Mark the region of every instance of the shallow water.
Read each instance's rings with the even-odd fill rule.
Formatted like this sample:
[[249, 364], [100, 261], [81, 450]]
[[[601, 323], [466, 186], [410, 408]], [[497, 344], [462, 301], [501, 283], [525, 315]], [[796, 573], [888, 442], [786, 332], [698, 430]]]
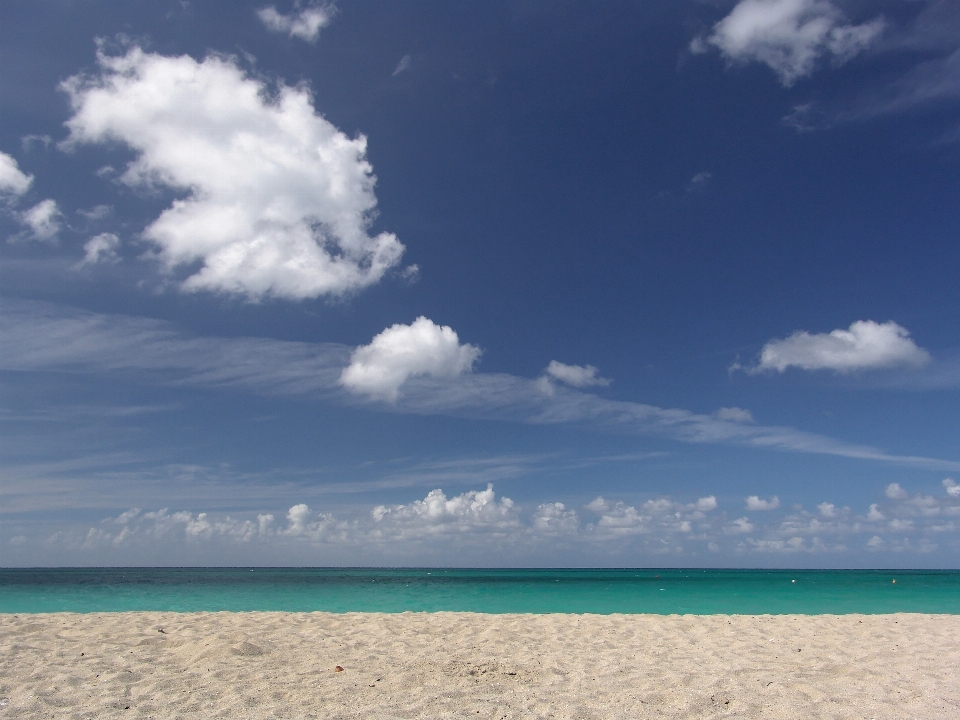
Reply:
[[0, 569], [0, 613], [131, 611], [318, 611], [344, 612], [461, 611], [504, 613], [801, 614], [822, 614], [914, 612], [960, 614], [960, 571], [850, 571], [631, 569], [570, 570], [532, 569], [152, 568], [74, 568], [66, 569]]

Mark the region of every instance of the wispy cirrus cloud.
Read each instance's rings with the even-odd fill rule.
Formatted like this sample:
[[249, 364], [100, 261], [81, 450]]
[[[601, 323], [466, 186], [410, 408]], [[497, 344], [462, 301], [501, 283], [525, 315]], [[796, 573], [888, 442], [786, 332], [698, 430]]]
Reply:
[[[783, 118], [784, 124], [802, 132], [827, 129], [840, 123], [861, 122], [882, 116], [912, 112], [927, 112], [960, 103], [960, 6], [952, 0], [928, 0], [914, 5], [919, 11], [912, 19], [900, 26], [889, 24], [882, 40], [872, 49], [876, 56], [899, 61], [892, 65], [895, 69], [879, 72], [879, 79], [862, 86], [858, 93], [848, 96], [804, 101], [795, 106], [793, 112]], [[940, 143], [956, 142], [960, 135], [960, 129], [955, 125], [938, 139]]]
[[373, 410], [543, 424], [580, 424], [606, 431], [656, 437], [688, 443], [717, 443], [846, 457], [952, 471], [960, 469], [959, 461], [891, 454], [868, 446], [857, 445], [788, 427], [768, 426], [753, 422], [742, 413], [705, 414], [629, 401], [610, 400], [571, 387], [551, 386], [548, 392], [540, 380], [499, 373], [463, 372], [459, 374], [421, 375], [408, 374], [402, 382], [402, 390], [392, 402], [353, 394], [342, 386], [343, 371], [350, 366], [356, 349], [336, 343], [305, 343], [256, 338], [196, 337], [184, 334], [168, 323], [136, 317], [97, 314], [41, 303], [9, 301], [0, 320], [0, 365], [1, 369], [85, 373], [121, 373], [171, 385], [234, 388], [262, 394], [296, 396], [346, 404], [368, 404]]

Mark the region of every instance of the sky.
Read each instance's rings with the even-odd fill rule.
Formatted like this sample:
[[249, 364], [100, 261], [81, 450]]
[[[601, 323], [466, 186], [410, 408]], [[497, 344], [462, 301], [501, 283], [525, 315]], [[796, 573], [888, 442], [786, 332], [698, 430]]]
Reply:
[[232, 565], [323, 566], [960, 567], [960, 5], [950, 0], [674, 0], [658, 2], [232, 2], [14, 0], [0, 7], [0, 566]]

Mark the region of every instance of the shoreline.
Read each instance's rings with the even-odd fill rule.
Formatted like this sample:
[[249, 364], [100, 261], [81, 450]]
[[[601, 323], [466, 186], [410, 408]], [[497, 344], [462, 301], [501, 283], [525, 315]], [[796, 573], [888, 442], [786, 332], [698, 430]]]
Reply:
[[907, 613], [879, 615], [647, 615], [432, 613], [136, 612], [0, 614], [0, 717], [172, 717], [478, 718], [763, 717], [954, 718], [960, 716], [960, 616]]

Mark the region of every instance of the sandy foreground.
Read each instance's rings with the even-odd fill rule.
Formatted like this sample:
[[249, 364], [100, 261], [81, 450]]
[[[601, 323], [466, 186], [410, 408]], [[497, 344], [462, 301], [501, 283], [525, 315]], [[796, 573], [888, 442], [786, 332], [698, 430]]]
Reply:
[[960, 719], [960, 615], [811, 616], [491, 615], [465, 613], [343, 614], [313, 613], [135, 613], [0, 615], [0, 718], [484, 718], [947, 718]]

